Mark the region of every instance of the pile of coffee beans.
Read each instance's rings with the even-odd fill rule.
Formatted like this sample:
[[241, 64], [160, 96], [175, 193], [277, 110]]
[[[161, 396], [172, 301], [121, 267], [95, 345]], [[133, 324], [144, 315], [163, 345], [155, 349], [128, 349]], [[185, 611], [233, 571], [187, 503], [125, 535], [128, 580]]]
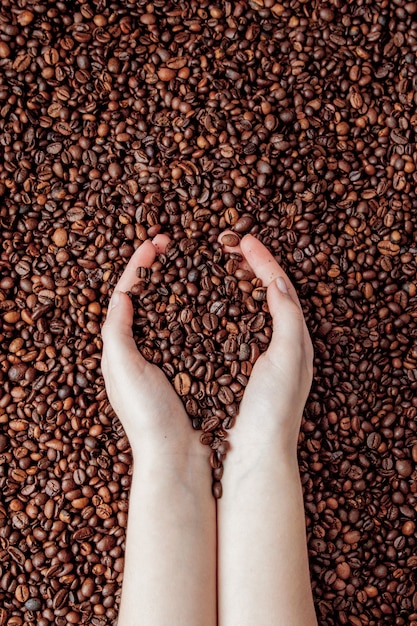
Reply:
[[[0, 626], [88, 624], [103, 626], [116, 623], [123, 572], [124, 546], [132, 462], [128, 440], [108, 403], [100, 370], [101, 329], [111, 292], [134, 249], [147, 238], [165, 231], [178, 246], [192, 240], [193, 252], [180, 251], [186, 266], [205, 249], [216, 255], [218, 235], [226, 228], [255, 235], [274, 253], [295, 284], [314, 343], [316, 375], [300, 435], [299, 458], [304, 491], [313, 588], [320, 626], [417, 626], [416, 556], [417, 460], [417, 391], [416, 207], [417, 3], [404, 0], [372, 0], [307, 2], [303, 0], [101, 0], [93, 1], [1, 0], [0, 17]], [[232, 318], [217, 315], [218, 330]], [[168, 329], [169, 319], [155, 308], [163, 326]], [[243, 309], [233, 322], [237, 324], [249, 313]], [[199, 294], [203, 290], [202, 277], [194, 284]]]
[[[202, 430], [201, 443], [212, 446], [210, 460], [213, 476], [213, 493], [216, 498], [221, 497], [223, 464], [228, 449], [227, 432], [234, 424], [242, 397], [254, 364], [261, 353], [267, 349], [272, 333], [272, 324], [266, 301], [266, 290], [251, 270], [241, 267], [242, 256], [231, 253], [223, 253], [219, 245], [202, 243], [195, 239], [184, 238], [177, 242], [171, 242], [150, 268], [138, 268], [139, 279], [134, 288], [139, 300], [135, 313], [134, 335], [142, 354], [147, 360], [160, 366], [181, 398], [194, 428]], [[223, 245], [237, 246], [240, 238], [232, 233], [222, 236]]]

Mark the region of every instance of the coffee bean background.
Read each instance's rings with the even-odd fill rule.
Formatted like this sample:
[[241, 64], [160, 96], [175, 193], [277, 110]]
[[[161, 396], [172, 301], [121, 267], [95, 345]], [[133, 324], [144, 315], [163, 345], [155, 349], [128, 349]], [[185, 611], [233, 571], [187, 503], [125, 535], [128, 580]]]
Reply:
[[111, 292], [133, 250], [141, 241], [162, 231], [178, 242], [185, 238], [214, 245], [220, 231], [230, 227], [240, 235], [251, 232], [273, 251], [296, 285], [316, 349], [316, 374], [300, 437], [299, 456], [304, 491], [314, 593], [320, 625], [417, 625], [416, 554], [417, 370], [416, 244], [417, 2], [371, 0], [315, 2], [259, 0], [214, 3], [190, 0], [63, 2], [2, 0], [0, 12], [0, 384], [0, 625], [115, 624], [120, 596], [131, 467], [130, 446], [106, 399], [100, 368], [100, 330]]

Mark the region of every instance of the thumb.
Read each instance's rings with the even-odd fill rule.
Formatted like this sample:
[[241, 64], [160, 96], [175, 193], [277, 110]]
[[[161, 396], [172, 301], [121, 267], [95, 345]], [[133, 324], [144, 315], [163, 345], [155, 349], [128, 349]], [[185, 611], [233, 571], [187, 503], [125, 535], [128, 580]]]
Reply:
[[268, 349], [269, 355], [272, 360], [281, 356], [283, 349], [292, 351], [294, 346], [303, 342], [304, 326], [304, 320], [302, 311], [298, 303], [293, 300], [291, 296], [286, 282], [284, 278], [280, 276], [269, 284], [267, 291], [267, 298], [269, 310], [272, 316], [273, 332], [270, 345]]
[[111, 356], [113, 360], [117, 359], [117, 355], [123, 356], [127, 351], [137, 350], [132, 330], [133, 318], [133, 305], [128, 295], [121, 291], [115, 290], [110, 301], [106, 319], [102, 329], [103, 347], [103, 352]]

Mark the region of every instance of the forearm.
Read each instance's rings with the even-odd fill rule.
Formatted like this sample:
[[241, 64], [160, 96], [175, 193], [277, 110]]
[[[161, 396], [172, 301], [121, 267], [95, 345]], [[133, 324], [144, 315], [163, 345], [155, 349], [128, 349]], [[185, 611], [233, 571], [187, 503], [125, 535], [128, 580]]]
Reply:
[[211, 476], [208, 461], [200, 456], [165, 459], [156, 453], [145, 458], [138, 457], [135, 465], [130, 497], [126, 546], [126, 556], [119, 622], [119, 626], [165, 626], [169, 624], [176, 626], [214, 626], [216, 622], [216, 537], [215, 502], [211, 495]]
[[[317, 622], [312, 599], [308, 562], [303, 501], [296, 454], [289, 455], [285, 450], [280, 452], [269, 442], [255, 454], [248, 451], [247, 461], [243, 449], [231, 451], [227, 460], [223, 482], [223, 497], [219, 504], [219, 552], [221, 556], [219, 567], [220, 587], [223, 591], [219, 599], [220, 626], [230, 626], [237, 623], [241, 626], [256, 624], [260, 626], [316, 626]], [[239, 598], [239, 602], [233, 602], [233, 598]]]

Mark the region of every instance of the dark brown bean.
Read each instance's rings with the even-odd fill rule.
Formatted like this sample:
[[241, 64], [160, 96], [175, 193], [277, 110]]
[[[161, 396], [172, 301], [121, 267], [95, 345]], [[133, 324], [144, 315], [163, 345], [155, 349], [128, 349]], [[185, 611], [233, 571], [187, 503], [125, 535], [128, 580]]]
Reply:
[[[146, 5], [121, 1], [108, 8], [85, 2], [74, 15], [44, 3], [16, 2], [9, 20], [6, 1], [2, 17], [0, 53], [4, 78], [0, 86], [0, 142], [2, 149], [0, 258], [0, 485], [5, 513], [0, 511], [1, 623], [88, 623], [103, 626], [116, 621], [128, 496], [129, 475], [128, 441], [108, 406], [100, 372], [101, 327], [111, 293], [126, 262], [138, 244], [162, 231], [172, 237], [171, 262], [156, 269], [148, 297], [140, 301], [145, 282], [132, 288], [135, 311], [134, 333], [143, 354], [172, 380], [180, 373], [189, 376], [189, 394], [181, 396], [194, 428], [201, 429], [214, 453], [213, 481], [222, 480], [223, 466], [216, 453], [239, 415], [239, 402], [254, 365], [270, 341], [271, 318], [257, 331], [258, 315], [266, 313], [263, 288], [237, 258], [227, 257], [219, 242], [223, 228], [234, 231], [228, 246], [251, 232], [277, 257], [295, 285], [315, 347], [315, 376], [300, 433], [298, 451], [305, 504], [313, 588], [320, 622], [330, 625], [416, 622], [417, 596], [412, 587], [415, 549], [416, 375], [415, 140], [415, 2], [363, 3], [353, 11], [338, 0], [310, 9], [267, 0], [215, 5], [179, 3], [177, 16], [163, 0]], [[116, 545], [102, 556], [96, 546], [106, 536], [116, 537]], [[59, 585], [69, 593], [60, 609], [51, 606]], [[221, 386], [230, 388], [235, 401], [224, 405], [218, 395]], [[80, 588], [89, 577], [95, 584], [84, 604]], [[23, 603], [14, 595], [27, 587], [30, 595]], [[204, 432], [214, 415], [215, 429]]]

